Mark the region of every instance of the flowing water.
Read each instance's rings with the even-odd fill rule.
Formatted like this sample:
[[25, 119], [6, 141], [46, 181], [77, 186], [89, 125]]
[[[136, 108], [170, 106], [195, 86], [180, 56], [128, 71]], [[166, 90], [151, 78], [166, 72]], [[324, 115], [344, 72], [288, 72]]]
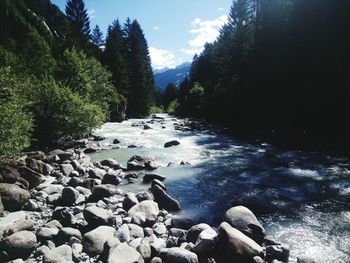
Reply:
[[[110, 145], [115, 137], [121, 142], [118, 149], [107, 150], [91, 155], [95, 161], [107, 158], [114, 158], [124, 165], [132, 155], [153, 156], [163, 167], [156, 172], [167, 177], [166, 182], [168, 193], [180, 201], [182, 208], [181, 213], [216, 226], [220, 223], [226, 210], [234, 205], [244, 205], [252, 209], [262, 223], [270, 237], [280, 241], [291, 249], [291, 262], [295, 262], [297, 256], [310, 256], [320, 263], [350, 263], [350, 163], [348, 158], [342, 158], [313, 153], [277, 149], [267, 144], [253, 145], [209, 130], [199, 131], [176, 131], [173, 125], [183, 121], [162, 114], [165, 120], [151, 124], [152, 129], [143, 131], [143, 126], [132, 126], [133, 123], [143, 121], [147, 122], [151, 119], [139, 120], [129, 120], [122, 123], [107, 123], [94, 133], [107, 137], [101, 144]], [[125, 191], [144, 190], [150, 186], [139, 183], [122, 186]], [[171, 148], [163, 148], [164, 142], [176, 139], [182, 144]], [[182, 160], [191, 165], [179, 165]], [[138, 148], [127, 148], [133, 144]], [[171, 161], [173, 165], [167, 166]]]

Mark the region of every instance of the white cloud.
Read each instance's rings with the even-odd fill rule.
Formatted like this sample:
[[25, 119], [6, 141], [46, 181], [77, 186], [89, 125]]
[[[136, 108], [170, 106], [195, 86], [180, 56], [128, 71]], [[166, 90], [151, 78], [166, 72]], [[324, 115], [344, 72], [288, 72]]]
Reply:
[[94, 9], [91, 9], [87, 10], [87, 13], [89, 17], [91, 20], [96, 18], [96, 11]]
[[160, 27], [158, 26], [156, 26], [152, 28], [156, 31], [160, 30]]
[[179, 51], [189, 55], [193, 55], [202, 52], [206, 43], [211, 43], [215, 41], [219, 35], [219, 29], [227, 22], [228, 18], [226, 15], [223, 15], [218, 18], [213, 20], [203, 20], [199, 18], [195, 18], [191, 23], [191, 28], [189, 33], [195, 35], [195, 37], [189, 41], [189, 48], [184, 48]]
[[224, 12], [226, 10], [224, 8], [220, 7], [216, 10], [219, 12]]
[[174, 53], [170, 51], [156, 48], [154, 47], [149, 47], [149, 50], [152, 62], [152, 65], [154, 69], [173, 68], [175, 68], [177, 64], [178, 64]]

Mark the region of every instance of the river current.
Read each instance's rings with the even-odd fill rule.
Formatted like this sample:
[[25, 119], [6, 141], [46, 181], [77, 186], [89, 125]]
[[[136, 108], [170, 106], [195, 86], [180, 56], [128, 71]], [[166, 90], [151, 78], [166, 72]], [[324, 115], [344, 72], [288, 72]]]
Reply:
[[[296, 262], [296, 256], [310, 256], [320, 263], [350, 263], [350, 159], [343, 157], [336, 157], [315, 153], [277, 149], [267, 144], [251, 144], [210, 130], [176, 131], [175, 125], [184, 121], [165, 115], [161, 115], [165, 120], [148, 124], [152, 129], [144, 130], [140, 122], [148, 122], [152, 119], [136, 120], [131, 119], [122, 123], [107, 123], [95, 131], [95, 135], [103, 135], [106, 139], [100, 144], [112, 148], [113, 139], [119, 139], [118, 149], [108, 149], [91, 155], [94, 162], [112, 157], [125, 165], [132, 155], [151, 156], [163, 166], [155, 172], [166, 177], [167, 192], [181, 202], [182, 209], [180, 213], [215, 226], [221, 223], [225, 211], [234, 205], [245, 205], [253, 211], [266, 229], [267, 235], [287, 245], [291, 251], [290, 262]], [[150, 186], [140, 183], [121, 186], [124, 191], [137, 191], [146, 189]], [[180, 146], [164, 148], [164, 143], [174, 139], [179, 140]], [[179, 165], [182, 161], [190, 163], [187, 165]], [[128, 148], [131, 144], [137, 148]]]

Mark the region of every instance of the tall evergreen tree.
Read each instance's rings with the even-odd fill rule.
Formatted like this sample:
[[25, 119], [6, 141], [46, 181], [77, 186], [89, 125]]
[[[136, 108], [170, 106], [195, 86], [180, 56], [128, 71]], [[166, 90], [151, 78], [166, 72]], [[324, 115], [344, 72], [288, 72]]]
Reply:
[[128, 99], [128, 112], [129, 116], [144, 116], [148, 114], [151, 106], [154, 102], [154, 81], [148, 45], [140, 25], [135, 19], [131, 24], [127, 40], [128, 38], [129, 47], [128, 51], [130, 79], [130, 85]]
[[120, 24], [117, 19], [113, 24], [109, 26], [106, 39], [106, 43], [105, 50], [103, 55], [103, 59], [104, 63], [112, 73], [112, 77], [113, 83], [117, 90], [125, 95], [129, 94], [128, 93], [129, 78], [128, 77], [128, 64], [126, 58], [126, 49], [125, 40], [123, 36], [123, 32]]
[[97, 25], [96, 25], [92, 32], [91, 37], [91, 42], [96, 45], [96, 46], [100, 48], [102, 46], [105, 44], [103, 34], [99, 26]]
[[65, 11], [68, 19], [71, 25], [72, 29], [73, 38], [77, 38], [74, 40], [78, 41], [79, 44], [83, 44], [83, 45], [87, 42], [90, 37], [90, 22], [89, 17], [87, 11], [87, 9], [85, 9], [85, 5], [84, 0], [68, 0]]

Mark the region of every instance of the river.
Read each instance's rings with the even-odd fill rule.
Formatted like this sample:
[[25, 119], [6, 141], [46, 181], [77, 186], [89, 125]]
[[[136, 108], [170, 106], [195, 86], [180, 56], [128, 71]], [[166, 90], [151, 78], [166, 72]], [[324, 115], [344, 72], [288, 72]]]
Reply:
[[[244, 205], [252, 209], [264, 226], [268, 236], [280, 241], [291, 249], [291, 262], [296, 262], [296, 256], [303, 255], [312, 257], [319, 263], [350, 263], [350, 163], [348, 158], [330, 156], [323, 154], [278, 149], [266, 144], [253, 145], [210, 130], [180, 131], [174, 129], [175, 125], [184, 121], [165, 115], [161, 115], [165, 121], [148, 124], [153, 128], [145, 131], [142, 125], [137, 127], [134, 123], [149, 122], [151, 119], [137, 120], [131, 119], [122, 123], [107, 123], [94, 132], [107, 138], [100, 143], [108, 148], [116, 137], [120, 142], [119, 149], [109, 149], [90, 155], [94, 161], [110, 158], [114, 158], [124, 165], [132, 155], [152, 156], [163, 166], [155, 172], [167, 177], [165, 182], [168, 189], [168, 193], [180, 201], [182, 208], [180, 213], [216, 226], [221, 222], [224, 212], [233, 205]], [[121, 186], [125, 191], [139, 191], [150, 187], [140, 183]], [[164, 143], [175, 138], [182, 144], [171, 148], [163, 148]], [[179, 165], [183, 160], [191, 165]], [[138, 148], [127, 148], [130, 144]], [[168, 166], [171, 161], [173, 165]]]

